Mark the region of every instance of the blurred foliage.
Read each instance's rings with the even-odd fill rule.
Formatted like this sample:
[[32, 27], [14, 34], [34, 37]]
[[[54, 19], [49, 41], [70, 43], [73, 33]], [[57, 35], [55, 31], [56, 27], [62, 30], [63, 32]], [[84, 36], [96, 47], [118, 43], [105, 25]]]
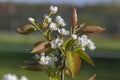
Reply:
[[99, 21], [89, 14], [86, 13], [79, 16], [79, 22], [77, 23], [81, 24], [79, 23], [84, 23], [84, 21], [86, 25], [97, 25], [101, 26], [101, 23]]

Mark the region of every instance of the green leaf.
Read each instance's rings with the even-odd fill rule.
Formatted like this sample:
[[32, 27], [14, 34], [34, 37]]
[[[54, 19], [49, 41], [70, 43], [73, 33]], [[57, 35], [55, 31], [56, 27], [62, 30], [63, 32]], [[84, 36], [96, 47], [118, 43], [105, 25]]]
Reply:
[[87, 53], [80, 49], [76, 49], [78, 50], [75, 50], [75, 54], [76, 52], [80, 57], [93, 66], [95, 66], [94, 62], [93, 61], [89, 55]]
[[81, 65], [81, 61], [79, 55], [77, 53], [73, 53], [70, 51], [66, 51], [66, 66], [70, 71], [72, 75], [73, 79], [74, 78], [76, 74], [77, 74], [79, 70]]
[[71, 38], [67, 40], [64, 44], [65, 47], [67, 48], [72, 44], [74, 40]]
[[21, 27], [17, 28], [16, 27], [16, 32], [20, 33], [21, 34], [25, 34], [26, 35], [31, 33], [37, 29], [31, 24], [27, 24]]

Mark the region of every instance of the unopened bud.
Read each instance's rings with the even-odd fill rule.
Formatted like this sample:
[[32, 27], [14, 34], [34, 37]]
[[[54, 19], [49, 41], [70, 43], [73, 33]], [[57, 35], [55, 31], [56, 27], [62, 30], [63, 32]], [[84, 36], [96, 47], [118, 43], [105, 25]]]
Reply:
[[34, 22], [35, 21], [34, 18], [30, 17], [28, 18], [29, 22]]
[[77, 35], [76, 34], [72, 34], [72, 37], [75, 41], [77, 39]]

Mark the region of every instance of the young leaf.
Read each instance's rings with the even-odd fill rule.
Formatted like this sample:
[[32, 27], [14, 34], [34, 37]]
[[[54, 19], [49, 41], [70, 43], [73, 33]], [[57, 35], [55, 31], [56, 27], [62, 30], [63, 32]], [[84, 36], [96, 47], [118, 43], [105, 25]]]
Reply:
[[32, 60], [28, 60], [23, 62], [27, 65], [36, 65], [40, 64], [36, 61]]
[[41, 67], [39, 66], [41, 65], [26, 65], [21, 68], [32, 71], [42, 71]]
[[89, 55], [87, 53], [80, 49], [76, 49], [78, 50], [75, 50], [75, 54], [76, 53], [87, 62], [93, 66], [95, 66], [94, 62], [93, 61]]
[[72, 75], [73, 79], [74, 78], [76, 74], [77, 74], [79, 70], [81, 65], [81, 61], [80, 58], [77, 53], [73, 53], [70, 51], [66, 51], [66, 66], [70, 71]]
[[72, 26], [76, 26], [76, 25], [78, 21], [77, 16], [77, 12], [75, 7], [73, 5], [72, 12]]
[[89, 33], [100, 32], [105, 30], [106, 29], [98, 26], [87, 26], [85, 27], [84, 27], [80, 30], [85, 33]]
[[70, 70], [67, 68], [64, 69], [65, 74], [70, 75], [71, 75]]
[[22, 27], [16, 28], [16, 32], [20, 33], [21, 34], [26, 34], [24, 35], [31, 33], [36, 30], [34, 26], [30, 24], [27, 24]]
[[52, 48], [50, 46], [50, 41], [41, 41], [34, 44], [35, 47], [32, 49], [31, 53], [33, 53], [44, 52]]
[[74, 40], [71, 38], [67, 40], [64, 44], [65, 48], [69, 48], [69, 47], [73, 42]]
[[87, 80], [94, 80], [96, 76], [96, 74], [92, 75], [94, 76], [92, 76]]
[[85, 23], [83, 23], [81, 24], [76, 27], [77, 31], [81, 29], [85, 26]]

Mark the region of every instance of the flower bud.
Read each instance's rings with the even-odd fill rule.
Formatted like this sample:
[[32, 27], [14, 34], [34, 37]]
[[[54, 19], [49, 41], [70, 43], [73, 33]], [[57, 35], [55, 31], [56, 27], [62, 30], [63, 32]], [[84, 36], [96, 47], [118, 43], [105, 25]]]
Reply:
[[56, 6], [51, 5], [49, 9], [49, 10], [53, 12], [54, 15], [58, 10], [58, 7]]
[[71, 35], [74, 40], [76, 40], [77, 39], [77, 35], [75, 34], [73, 34]]
[[34, 18], [30, 17], [28, 18], [29, 22], [34, 22], [35, 21]]

